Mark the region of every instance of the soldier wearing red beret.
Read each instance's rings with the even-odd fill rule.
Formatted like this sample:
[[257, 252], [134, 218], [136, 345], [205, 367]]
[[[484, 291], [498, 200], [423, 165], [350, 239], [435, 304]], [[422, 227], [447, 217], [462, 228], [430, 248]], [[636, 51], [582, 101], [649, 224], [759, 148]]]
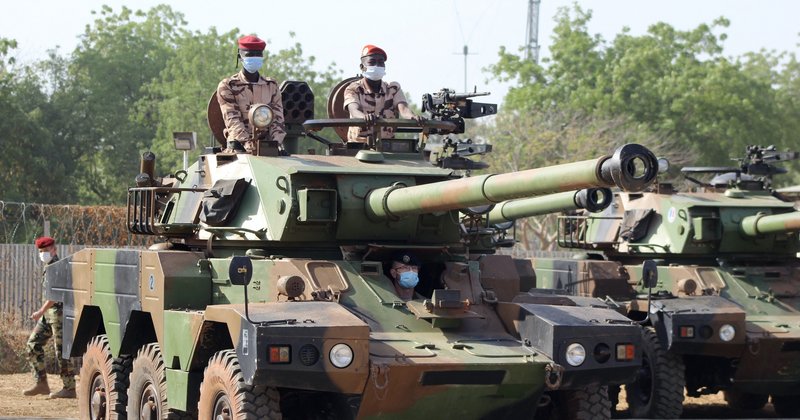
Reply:
[[259, 75], [259, 71], [263, 64], [266, 42], [255, 36], [250, 35], [239, 38], [237, 60], [242, 64], [243, 70], [223, 80], [219, 84], [217, 90], [217, 97], [225, 124], [224, 134], [227, 140], [228, 148], [225, 152], [252, 153], [255, 149], [255, 141], [252, 137], [252, 131], [248, 117], [249, 108], [255, 104], [267, 104], [273, 112], [273, 120], [268, 129], [269, 139], [282, 143], [285, 136], [285, 131], [282, 101], [277, 82], [273, 79]]
[[[422, 117], [416, 115], [408, 106], [407, 101], [398, 82], [388, 83], [382, 80], [385, 73], [386, 51], [374, 45], [368, 44], [362, 48], [360, 68], [364, 77], [347, 85], [344, 95], [344, 108], [349, 112], [350, 118], [364, 118], [368, 124], [373, 124], [378, 118], [404, 118], [413, 119], [418, 122], [425, 121]], [[362, 129], [358, 127], [351, 127], [348, 132], [348, 142], [367, 142], [373, 128], [369, 127]], [[394, 129], [390, 127], [382, 127], [380, 138], [392, 138], [394, 134]]]
[[[27, 342], [27, 355], [33, 371], [36, 382], [34, 386], [23, 391], [23, 395], [29, 396], [44, 394], [49, 394], [49, 398], [76, 398], [75, 385], [75, 373], [74, 368], [69, 358], [62, 359], [63, 313], [63, 303], [46, 299], [41, 308], [29, 317], [37, 322]], [[43, 347], [52, 336], [54, 342], [56, 361], [60, 368], [60, 373], [63, 384], [63, 388], [59, 392], [50, 393], [45, 370], [45, 355]], [[39, 252], [39, 258], [45, 265], [43, 276], [47, 269], [47, 265], [54, 263], [58, 260], [54, 238], [44, 236], [36, 239], [35, 244]]]

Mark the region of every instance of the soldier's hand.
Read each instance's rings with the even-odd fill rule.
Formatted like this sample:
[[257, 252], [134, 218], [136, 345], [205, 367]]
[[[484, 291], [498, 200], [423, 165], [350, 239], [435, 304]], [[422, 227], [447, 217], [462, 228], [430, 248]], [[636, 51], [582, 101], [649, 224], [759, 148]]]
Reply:
[[39, 310], [36, 311], [30, 315], [30, 319], [31, 319], [35, 321], [37, 320], [43, 316], [43, 312]]
[[374, 125], [375, 123], [379, 118], [376, 114], [372, 113], [367, 113], [363, 116], [365, 120], [368, 125]]
[[420, 126], [424, 124], [427, 120], [424, 116], [416, 115], [415, 115], [410, 118], [413, 120]]

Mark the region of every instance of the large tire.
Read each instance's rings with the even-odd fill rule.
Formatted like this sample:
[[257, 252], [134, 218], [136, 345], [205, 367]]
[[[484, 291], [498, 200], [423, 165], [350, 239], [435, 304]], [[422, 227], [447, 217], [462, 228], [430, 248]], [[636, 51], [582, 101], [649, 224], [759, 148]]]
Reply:
[[651, 326], [642, 329], [643, 364], [634, 383], [626, 384], [627, 400], [631, 417], [638, 418], [679, 418], [682, 412], [684, 396], [685, 380], [685, 367], [683, 361], [678, 355], [668, 352], [660, 343], [655, 331]]
[[214, 353], [205, 369], [202, 382], [200, 386], [200, 396], [198, 404], [198, 414], [200, 419], [211, 419], [224, 417], [233, 420], [256, 420], [260, 419], [281, 420], [280, 395], [277, 389], [261, 385], [247, 385], [244, 380], [235, 351], [226, 350]]
[[621, 389], [621, 385], [609, 385], [607, 390], [609, 399], [611, 406], [611, 410], [610, 408], [612, 418], [617, 412], [617, 408], [619, 401], [619, 397]]
[[769, 395], [763, 394], [757, 394], [747, 393], [731, 389], [723, 390], [723, 395], [726, 402], [731, 408], [739, 410], [760, 410], [765, 406], [769, 399]]
[[534, 418], [537, 420], [592, 420], [599, 419], [606, 420], [611, 418], [611, 402], [609, 399], [607, 386], [594, 385], [590, 385], [584, 388], [576, 390], [567, 390], [550, 392], [551, 402], [548, 406], [542, 407], [537, 410]]
[[190, 418], [189, 413], [169, 409], [167, 398], [167, 389], [165, 368], [159, 345], [155, 343], [150, 343], [139, 350], [136, 357], [133, 361], [127, 397], [128, 403], [127, 408], [128, 416], [133, 419], [168, 419], [173, 420]]
[[131, 356], [112, 357], [108, 340], [104, 334], [93, 338], [88, 344], [82, 360], [82, 364], [79, 375], [80, 379], [77, 390], [80, 419], [93, 419], [126, 420], [126, 409], [128, 381], [131, 368]]
[[800, 417], [800, 398], [796, 395], [787, 395], [777, 396], [773, 395], [771, 398], [774, 410], [779, 416], [789, 418], [796, 418]]

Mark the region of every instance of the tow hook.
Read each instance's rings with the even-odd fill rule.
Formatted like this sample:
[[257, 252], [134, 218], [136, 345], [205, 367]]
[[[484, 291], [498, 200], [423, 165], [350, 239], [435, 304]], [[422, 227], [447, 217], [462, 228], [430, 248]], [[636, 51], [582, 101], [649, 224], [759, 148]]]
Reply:
[[564, 369], [561, 365], [553, 363], [549, 363], [545, 368], [545, 383], [546, 387], [550, 390], [555, 390], [559, 388], [561, 384], [563, 376]]

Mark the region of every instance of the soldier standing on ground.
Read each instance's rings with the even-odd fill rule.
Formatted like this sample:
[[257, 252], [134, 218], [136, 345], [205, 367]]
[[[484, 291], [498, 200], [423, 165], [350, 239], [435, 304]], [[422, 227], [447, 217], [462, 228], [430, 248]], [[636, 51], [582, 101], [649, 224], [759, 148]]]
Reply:
[[[23, 391], [23, 395], [28, 396], [49, 394], [49, 398], [76, 398], [75, 385], [75, 373], [74, 368], [69, 358], [62, 359], [62, 327], [63, 303], [46, 299], [41, 308], [29, 317], [37, 322], [27, 342], [27, 356], [32, 368], [36, 382], [34, 386]], [[60, 367], [60, 374], [64, 387], [58, 392], [50, 393], [45, 368], [45, 355], [43, 347], [52, 336], [54, 342], [56, 362]], [[43, 272], [43, 279], [48, 265], [58, 260], [54, 238], [44, 236], [36, 239], [35, 244], [39, 252], [39, 258], [45, 265]]]
[[273, 120], [268, 129], [269, 139], [282, 143], [285, 136], [283, 109], [281, 96], [277, 82], [273, 79], [261, 76], [259, 71], [263, 64], [266, 42], [255, 36], [250, 35], [239, 38], [237, 60], [242, 63], [243, 70], [221, 81], [217, 89], [217, 98], [225, 125], [224, 134], [227, 140], [227, 147], [226, 152], [252, 153], [256, 150], [250, 123], [248, 119], [248, 112], [253, 104], [267, 104], [273, 113]]
[[[419, 122], [425, 119], [416, 115], [408, 106], [407, 101], [398, 82], [388, 83], [382, 80], [385, 73], [385, 64], [387, 56], [384, 50], [374, 45], [367, 45], [362, 48], [360, 68], [364, 77], [349, 84], [345, 90], [343, 107], [349, 112], [350, 118], [363, 118], [372, 125], [378, 118], [401, 118], [413, 119]], [[350, 127], [348, 134], [348, 141], [365, 143], [372, 132], [372, 127], [361, 128], [357, 127]], [[392, 138], [394, 134], [394, 129], [390, 127], [382, 127], [380, 138]]]

